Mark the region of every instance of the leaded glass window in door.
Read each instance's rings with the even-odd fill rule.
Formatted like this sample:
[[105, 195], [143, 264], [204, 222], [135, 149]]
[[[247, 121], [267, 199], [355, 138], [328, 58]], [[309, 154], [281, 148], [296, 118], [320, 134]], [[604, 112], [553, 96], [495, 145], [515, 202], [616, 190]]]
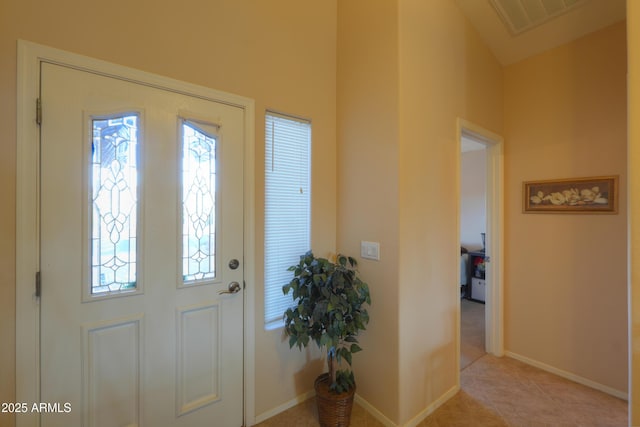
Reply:
[[137, 285], [137, 254], [138, 158], [138, 131], [139, 117], [134, 114], [127, 114], [104, 119], [92, 119], [92, 141], [90, 190], [91, 200], [91, 294], [96, 295], [103, 295], [114, 292], [134, 290]]
[[214, 279], [216, 275], [216, 216], [217, 202], [216, 181], [216, 155], [217, 137], [214, 132], [205, 131], [212, 125], [201, 125], [185, 120], [182, 124], [182, 256], [182, 273], [183, 283], [192, 284]]

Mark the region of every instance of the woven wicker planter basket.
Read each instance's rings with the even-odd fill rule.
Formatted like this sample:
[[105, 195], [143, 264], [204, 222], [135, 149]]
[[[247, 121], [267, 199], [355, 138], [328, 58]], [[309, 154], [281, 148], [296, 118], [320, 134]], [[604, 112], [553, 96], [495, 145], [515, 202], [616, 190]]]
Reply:
[[318, 411], [320, 427], [348, 427], [350, 424], [351, 413], [353, 405], [355, 390], [355, 386], [348, 391], [338, 394], [333, 393], [329, 391], [330, 380], [328, 373], [324, 373], [315, 380], [314, 386], [316, 393], [316, 400]]

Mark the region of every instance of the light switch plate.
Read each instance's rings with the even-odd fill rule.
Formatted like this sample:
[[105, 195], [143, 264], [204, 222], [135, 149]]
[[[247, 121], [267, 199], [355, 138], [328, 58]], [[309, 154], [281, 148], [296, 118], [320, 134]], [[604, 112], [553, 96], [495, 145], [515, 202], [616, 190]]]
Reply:
[[377, 242], [361, 241], [361, 257], [367, 259], [376, 260], [380, 260], [380, 244]]

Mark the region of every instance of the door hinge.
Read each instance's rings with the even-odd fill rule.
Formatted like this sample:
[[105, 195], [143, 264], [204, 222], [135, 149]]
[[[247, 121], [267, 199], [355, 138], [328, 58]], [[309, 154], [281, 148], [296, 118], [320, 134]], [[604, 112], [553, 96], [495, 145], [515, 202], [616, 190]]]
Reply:
[[42, 106], [41, 99], [39, 98], [37, 98], [36, 103], [36, 123], [39, 125], [41, 125], [42, 121]]
[[40, 297], [41, 293], [41, 274], [38, 270], [38, 272], [36, 272], [35, 283], [35, 295], [36, 297]]

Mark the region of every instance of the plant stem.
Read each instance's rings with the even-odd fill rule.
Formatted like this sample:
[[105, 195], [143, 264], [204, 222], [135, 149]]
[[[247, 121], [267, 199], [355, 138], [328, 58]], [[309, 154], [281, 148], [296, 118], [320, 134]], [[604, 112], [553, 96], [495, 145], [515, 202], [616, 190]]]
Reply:
[[335, 384], [336, 380], [336, 379], [335, 358], [331, 351], [328, 354], [328, 361], [327, 359], [328, 366], [328, 370], [330, 381], [330, 385]]

